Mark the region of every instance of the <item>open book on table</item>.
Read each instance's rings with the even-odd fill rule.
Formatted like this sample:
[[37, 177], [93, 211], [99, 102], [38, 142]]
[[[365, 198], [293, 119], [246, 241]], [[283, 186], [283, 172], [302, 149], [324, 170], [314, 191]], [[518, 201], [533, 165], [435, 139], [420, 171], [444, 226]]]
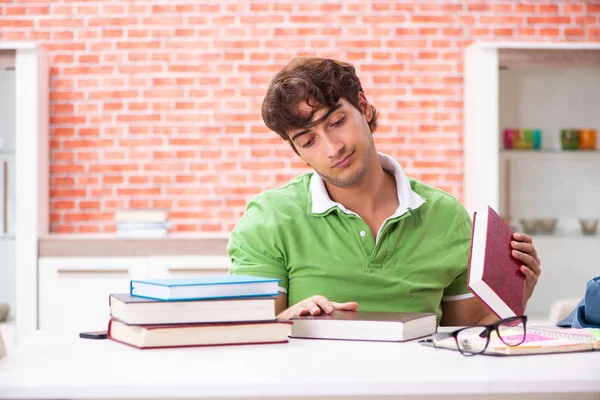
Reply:
[[[507, 345], [499, 339], [495, 332], [492, 333], [488, 346], [482, 354], [489, 355], [498, 355], [502, 356], [562, 353], [587, 351], [600, 350], [600, 329], [558, 329], [538, 327], [527, 327], [525, 341], [521, 344], [517, 346], [511, 346]], [[458, 351], [456, 341], [453, 337], [449, 337], [435, 343], [438, 348], [454, 350]], [[470, 342], [471, 346], [484, 345], [485, 341], [475, 338]], [[514, 335], [522, 335], [522, 328], [516, 327], [514, 330]], [[421, 342], [427, 346], [433, 346], [433, 342]], [[503, 331], [503, 335], [510, 335], [510, 332]], [[468, 338], [463, 337], [462, 340], [468, 340]]]

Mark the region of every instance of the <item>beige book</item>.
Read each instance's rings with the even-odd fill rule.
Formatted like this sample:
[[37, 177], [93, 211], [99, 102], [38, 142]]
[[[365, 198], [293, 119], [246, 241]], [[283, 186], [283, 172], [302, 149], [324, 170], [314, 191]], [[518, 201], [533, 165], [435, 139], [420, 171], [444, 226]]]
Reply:
[[6, 349], [3, 338], [1, 329], [0, 331], [0, 359], [2, 359], [6, 354]]
[[168, 210], [164, 209], [120, 209], [115, 211], [114, 216], [114, 221], [118, 223], [165, 223], [168, 219]]

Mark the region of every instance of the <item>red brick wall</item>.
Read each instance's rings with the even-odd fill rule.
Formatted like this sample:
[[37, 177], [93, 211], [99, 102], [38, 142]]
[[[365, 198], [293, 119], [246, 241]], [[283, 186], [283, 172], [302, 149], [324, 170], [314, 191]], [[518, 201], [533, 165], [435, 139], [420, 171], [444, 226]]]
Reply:
[[247, 200], [261, 190], [283, 183], [306, 169], [284, 142], [262, 125], [259, 109], [269, 78], [294, 55], [311, 54], [348, 60], [356, 65], [368, 97], [381, 112], [381, 126], [375, 137], [379, 150], [395, 155], [409, 174], [462, 197], [462, 133], [463, 47], [476, 40], [600, 41], [600, 3], [581, 1], [325, 1], [120, 1], [37, 2], [29, 0], [0, 0], [0, 40], [34, 40], [44, 44], [50, 55], [51, 231], [59, 233], [112, 231], [112, 212], [120, 207], [169, 207], [175, 231], [229, 232], [239, 217]]

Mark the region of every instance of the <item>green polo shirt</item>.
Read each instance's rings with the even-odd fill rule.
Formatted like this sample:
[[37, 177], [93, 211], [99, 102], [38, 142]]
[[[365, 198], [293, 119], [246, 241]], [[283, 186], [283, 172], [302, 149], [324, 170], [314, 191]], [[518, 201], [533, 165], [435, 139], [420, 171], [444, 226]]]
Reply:
[[457, 199], [446, 193], [404, 175], [399, 164], [389, 156], [378, 154], [383, 168], [395, 176], [400, 207], [384, 223], [378, 233], [372, 234], [366, 223], [356, 214], [330, 199], [319, 174], [307, 173], [299, 176], [283, 186], [265, 191], [250, 201], [244, 214], [230, 235], [227, 249], [232, 265], [229, 273], [276, 278], [280, 280], [280, 290], [288, 294], [288, 306], [314, 295], [322, 295], [335, 302], [357, 301], [360, 310], [420, 312], [435, 312], [441, 320], [441, 301], [455, 301], [472, 296], [467, 286], [467, 270], [471, 236], [471, 218]]

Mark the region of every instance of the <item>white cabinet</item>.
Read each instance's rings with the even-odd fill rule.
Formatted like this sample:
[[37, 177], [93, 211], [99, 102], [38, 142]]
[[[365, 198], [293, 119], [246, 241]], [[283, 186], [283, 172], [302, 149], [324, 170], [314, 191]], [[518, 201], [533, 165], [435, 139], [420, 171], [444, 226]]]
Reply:
[[[578, 225], [578, 218], [600, 218], [600, 178], [600, 152], [596, 151], [561, 151], [559, 137], [561, 128], [594, 128], [600, 131], [600, 73], [600, 43], [530, 43], [492, 42], [472, 44], [465, 52], [464, 137], [464, 202], [469, 212], [483, 210], [488, 204], [506, 218], [520, 231], [524, 230], [519, 220], [526, 219], [556, 218], [559, 224], [553, 235], [532, 235], [542, 263], [542, 274], [527, 310], [530, 317], [542, 318], [547, 316], [554, 302], [566, 298], [583, 298], [586, 280], [600, 274], [597, 261], [600, 256], [600, 235], [583, 236]], [[537, 128], [542, 130], [541, 150], [504, 150], [501, 132], [507, 128]]]
[[125, 293], [129, 291], [129, 280], [134, 279], [143, 279], [151, 276], [147, 257], [93, 257], [53, 258], [49, 257], [39, 259], [39, 329], [44, 330], [78, 332], [90, 330], [105, 330], [109, 319], [108, 297], [110, 293]]
[[39, 329], [44, 330], [77, 332], [93, 330], [105, 330], [109, 319], [108, 299], [111, 293], [128, 293], [130, 280], [139, 279], [217, 275], [227, 275], [230, 263], [228, 257], [223, 255], [195, 256], [151, 256], [129, 257], [42, 257], [39, 261]]
[[16, 348], [17, 341], [16, 340], [16, 331], [14, 322], [5, 322], [0, 324], [0, 331], [2, 335], [2, 338], [4, 341], [5, 348], [7, 353], [12, 353]]
[[[16, 269], [14, 268], [15, 262], [15, 250], [14, 239], [9, 237], [0, 236], [0, 304], [8, 304], [10, 308], [9, 321], [14, 323], [15, 307], [15, 295]], [[5, 321], [0, 321], [1, 323]]]
[[14, 327], [16, 340], [18, 344], [37, 329], [37, 284], [38, 238], [48, 234], [48, 153], [48, 78], [47, 55], [43, 48], [35, 42], [20, 42], [0, 41], [0, 239], [2, 243], [0, 251], [0, 303], [8, 303], [11, 308], [10, 325]]
[[228, 257], [224, 255], [207, 255], [205, 256], [154, 256], [150, 257], [150, 263], [152, 272], [155, 277], [173, 277], [171, 278], [184, 277], [219, 275], [227, 274], [230, 266], [230, 261]]

